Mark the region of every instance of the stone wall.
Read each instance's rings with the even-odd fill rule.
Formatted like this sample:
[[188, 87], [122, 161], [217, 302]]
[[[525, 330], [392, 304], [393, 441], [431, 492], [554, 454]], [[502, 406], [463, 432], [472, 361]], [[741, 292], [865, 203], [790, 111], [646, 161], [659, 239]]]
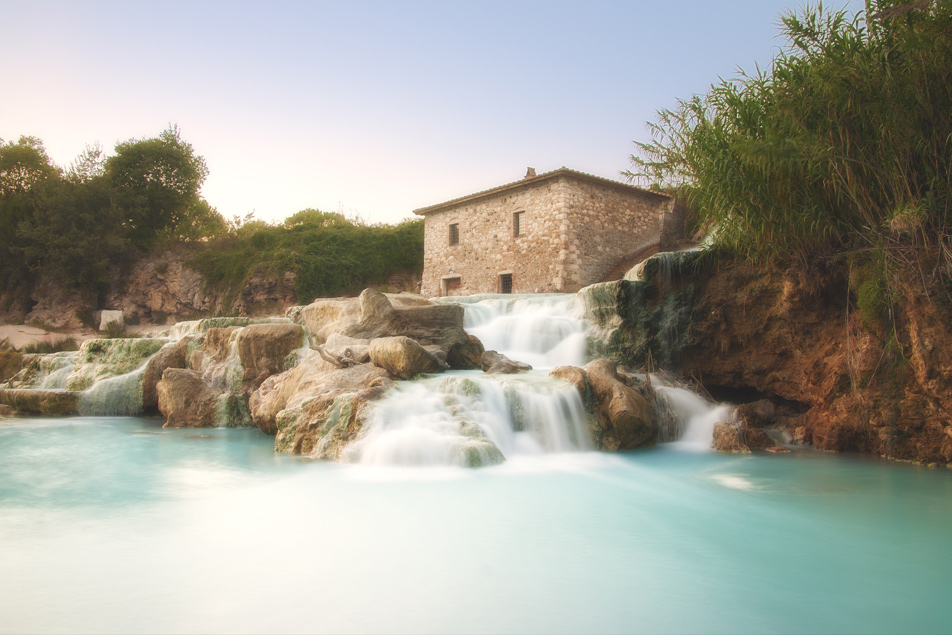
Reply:
[[600, 282], [622, 261], [629, 259], [659, 239], [663, 214], [670, 202], [670, 198], [621, 185], [617, 187], [576, 179], [568, 179], [565, 202], [570, 224], [570, 243], [566, 269], [567, 273], [561, 291], [576, 291], [587, 285]]
[[[663, 212], [670, 198], [569, 170], [563, 169], [445, 204], [419, 210], [425, 217], [425, 249], [422, 294], [428, 297], [500, 292], [500, 276], [512, 275], [512, 293], [570, 292], [600, 280], [620, 262], [659, 238]], [[514, 236], [513, 214], [524, 211], [524, 235]], [[450, 244], [450, 227], [458, 223], [459, 244]]]
[[[500, 275], [512, 274], [514, 293], [555, 291], [560, 254], [568, 243], [563, 238], [565, 219], [562, 212], [563, 184], [556, 180], [547, 180], [521, 189], [427, 214], [425, 222], [423, 295], [429, 297], [449, 294], [466, 295], [477, 293], [496, 293]], [[525, 210], [525, 234], [518, 237], [513, 236], [513, 213]], [[449, 245], [449, 227], [452, 223], [459, 225], [459, 244]], [[442, 280], [460, 277], [460, 287], [447, 292]]]

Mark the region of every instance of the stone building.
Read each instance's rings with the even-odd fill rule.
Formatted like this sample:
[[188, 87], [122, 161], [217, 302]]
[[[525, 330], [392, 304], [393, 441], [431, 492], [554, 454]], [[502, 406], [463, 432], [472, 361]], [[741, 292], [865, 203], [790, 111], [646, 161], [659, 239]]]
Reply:
[[522, 180], [414, 211], [425, 218], [425, 246], [422, 292], [426, 297], [483, 293], [518, 293], [571, 292], [600, 281], [618, 267], [660, 241], [666, 217], [674, 216], [675, 204], [671, 196], [564, 168], [537, 175], [531, 167]]

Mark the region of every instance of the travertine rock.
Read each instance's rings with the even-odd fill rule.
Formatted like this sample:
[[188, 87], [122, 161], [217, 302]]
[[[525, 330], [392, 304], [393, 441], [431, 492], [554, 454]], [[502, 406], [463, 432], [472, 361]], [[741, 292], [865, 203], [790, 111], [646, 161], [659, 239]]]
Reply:
[[243, 328], [237, 336], [237, 345], [239, 356], [243, 369], [243, 382], [256, 387], [269, 376], [285, 371], [288, 355], [303, 346], [305, 337], [303, 328], [297, 324], [283, 323], [273, 324], [252, 324]]
[[625, 384], [618, 375], [616, 365], [608, 359], [597, 359], [584, 367], [592, 391], [595, 414], [601, 427], [601, 444], [604, 449], [615, 450], [625, 450], [650, 445], [656, 442], [658, 433], [653, 411], [646, 398]]
[[213, 389], [204, 383], [199, 372], [185, 369], [169, 368], [164, 371], [162, 378], [156, 386], [159, 410], [166, 419], [165, 428], [216, 427], [216, 408], [221, 392]]
[[512, 360], [496, 351], [491, 350], [482, 352], [480, 363], [482, 370], [488, 374], [512, 374], [531, 370], [532, 366], [526, 363]]
[[396, 379], [409, 379], [418, 373], [439, 372], [447, 368], [444, 363], [414, 340], [404, 336], [376, 338], [370, 341], [369, 354], [371, 362], [375, 365], [385, 369], [390, 377]]
[[158, 395], [156, 387], [158, 383], [162, 378], [164, 371], [169, 368], [186, 368], [189, 345], [193, 338], [185, 337], [176, 342], [165, 345], [161, 350], [149, 359], [143, 377], [143, 411], [155, 411], [158, 407]]
[[277, 418], [280, 412], [287, 409], [300, 408], [304, 402], [324, 394], [337, 391], [356, 393], [369, 388], [388, 387], [393, 384], [385, 370], [371, 364], [363, 364], [342, 369], [335, 368], [322, 360], [318, 355], [314, 354], [305, 359], [301, 364], [290, 370], [270, 377], [251, 395], [250, 402], [251, 415], [254, 422], [261, 430], [269, 434], [275, 434], [277, 430]]

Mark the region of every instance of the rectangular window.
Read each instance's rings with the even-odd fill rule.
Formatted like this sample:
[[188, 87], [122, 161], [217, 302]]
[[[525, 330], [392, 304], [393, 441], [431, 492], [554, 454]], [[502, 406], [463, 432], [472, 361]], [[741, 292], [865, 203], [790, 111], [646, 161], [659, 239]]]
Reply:
[[461, 277], [454, 277], [450, 278], [442, 278], [442, 295], [454, 295], [461, 287]]
[[523, 236], [526, 232], [525, 219], [525, 211], [518, 211], [513, 214], [513, 237]]
[[455, 245], [459, 243], [459, 223], [449, 224], [449, 245]]
[[501, 274], [499, 277], [499, 292], [505, 294], [512, 294], [512, 274]]

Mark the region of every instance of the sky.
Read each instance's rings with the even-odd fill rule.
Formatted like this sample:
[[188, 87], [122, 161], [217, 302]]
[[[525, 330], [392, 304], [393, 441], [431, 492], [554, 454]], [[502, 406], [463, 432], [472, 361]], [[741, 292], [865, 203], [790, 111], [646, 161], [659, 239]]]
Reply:
[[[723, 2], [671, 0], [503, 2], [401, 1], [138, 2], [0, 0], [1, 46], [0, 138], [9, 141], [28, 134], [41, 138], [54, 162], [67, 167], [89, 144], [97, 142], [110, 154], [117, 142], [155, 136], [174, 123], [211, 170], [201, 194], [227, 218], [254, 213], [255, 218], [275, 223], [306, 207], [339, 212], [373, 223], [393, 223], [412, 217], [412, 210], [520, 179], [531, 165], [540, 173], [564, 166], [619, 181], [637, 141], [650, 140], [646, 125], [659, 109], [674, 107], [677, 100], [705, 93], [711, 84], [768, 63], [783, 44], [779, 34], [780, 15], [803, 8], [796, 0], [750, 0]], [[863, 2], [842, 0], [833, 7], [860, 10]]]

